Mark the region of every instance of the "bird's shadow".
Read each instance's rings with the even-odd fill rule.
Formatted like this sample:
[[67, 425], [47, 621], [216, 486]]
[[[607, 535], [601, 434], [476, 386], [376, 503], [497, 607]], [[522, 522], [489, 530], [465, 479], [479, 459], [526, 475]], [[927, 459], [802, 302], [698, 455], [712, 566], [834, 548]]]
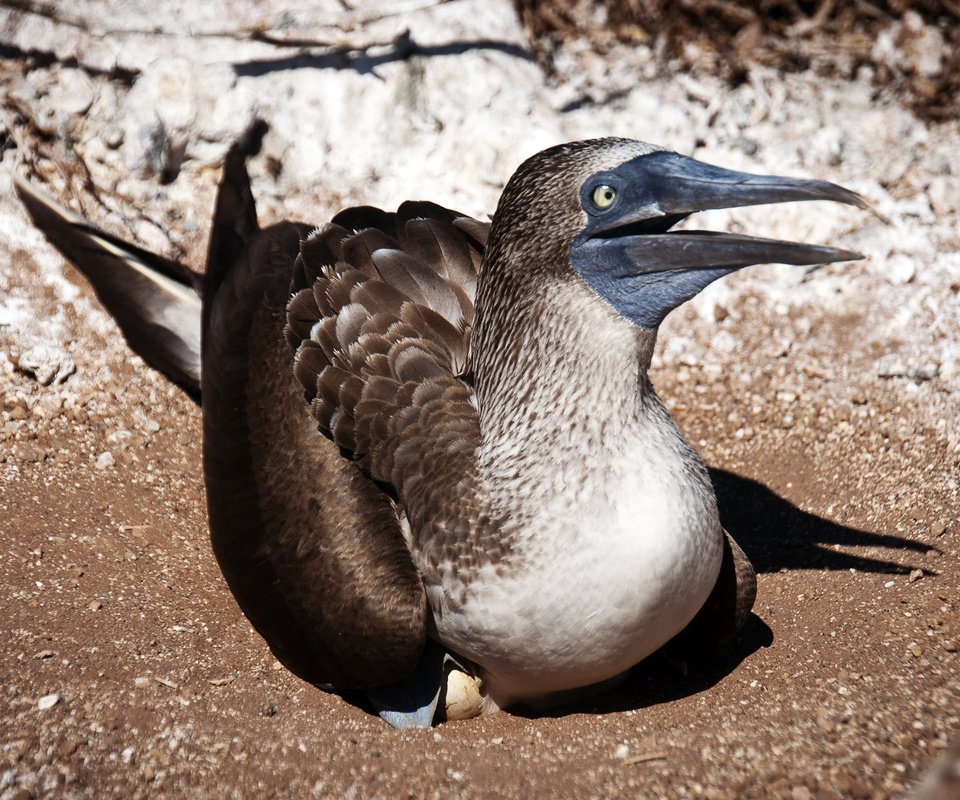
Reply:
[[[839, 552], [833, 547], [874, 547], [913, 552], [926, 552], [930, 546], [903, 537], [860, 530], [837, 523], [800, 509], [759, 482], [721, 469], [710, 469], [722, 524], [744, 550], [758, 573], [777, 572], [784, 569], [847, 570], [875, 573], [906, 574], [917, 567], [911, 564]], [[764, 621], [753, 614], [734, 640], [719, 650], [679, 661], [670, 655], [670, 645], [640, 663], [618, 687], [602, 693], [549, 710], [517, 708], [510, 711], [523, 717], [562, 716], [574, 713], [600, 714], [644, 708], [694, 695], [711, 688], [732, 672], [753, 653], [772, 644], [775, 634]]]
[[800, 509], [759, 482], [715, 467], [709, 471], [716, 493], [721, 522], [746, 553], [758, 573], [770, 573], [785, 569], [854, 570], [873, 573], [906, 574], [917, 567], [910, 564], [842, 552], [834, 547], [876, 547], [924, 554], [930, 545], [893, 535], [869, 532], [840, 524]]

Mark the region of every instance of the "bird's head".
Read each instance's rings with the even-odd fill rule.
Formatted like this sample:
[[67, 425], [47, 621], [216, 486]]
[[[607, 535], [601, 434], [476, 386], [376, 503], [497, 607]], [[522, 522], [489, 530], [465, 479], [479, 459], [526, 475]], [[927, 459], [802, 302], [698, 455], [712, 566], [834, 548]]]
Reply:
[[597, 139], [561, 145], [539, 153], [522, 164], [506, 186], [493, 220], [486, 263], [496, 262], [508, 271], [527, 271], [532, 265], [569, 277], [572, 271], [621, 315], [642, 328], [655, 330], [669, 312], [717, 279], [743, 267], [764, 263], [806, 265], [858, 259], [860, 254], [831, 247], [704, 231], [670, 231], [677, 223], [696, 211], [805, 200], [830, 200], [867, 208], [859, 195], [826, 181], [755, 175], [720, 168], [640, 142], [622, 139]]

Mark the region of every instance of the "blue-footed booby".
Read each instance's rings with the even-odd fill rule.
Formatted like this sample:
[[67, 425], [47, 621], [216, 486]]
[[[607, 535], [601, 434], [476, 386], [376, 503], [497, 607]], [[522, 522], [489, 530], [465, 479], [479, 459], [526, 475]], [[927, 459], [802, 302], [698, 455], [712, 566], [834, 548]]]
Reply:
[[88, 277], [134, 347], [152, 364], [202, 399], [204, 467], [211, 537], [222, 572], [241, 607], [281, 661], [305, 679], [325, 687], [364, 689], [384, 718], [396, 725], [428, 725], [444, 712], [443, 693], [455, 683], [468, 691], [445, 704], [450, 716], [467, 716], [516, 704], [547, 705], [610, 682], [673, 639], [702, 651], [723, 644], [744, 624], [755, 598], [755, 575], [746, 556], [722, 528], [707, 470], [654, 391], [647, 374], [660, 324], [668, 313], [720, 277], [749, 265], [771, 262], [802, 265], [857, 259], [860, 255], [832, 247], [671, 228], [695, 211], [801, 200], [830, 200], [864, 207], [858, 195], [829, 182], [753, 175], [722, 169], [641, 142], [612, 138], [560, 144], [525, 161], [507, 183], [490, 224], [427, 202], [405, 202], [392, 214], [370, 207], [350, 208], [319, 227], [287, 222], [260, 230], [245, 165], [263, 130], [253, 130], [228, 153], [214, 217], [206, 270], [202, 276], [99, 231], [20, 182], [17, 189], [39, 228]]

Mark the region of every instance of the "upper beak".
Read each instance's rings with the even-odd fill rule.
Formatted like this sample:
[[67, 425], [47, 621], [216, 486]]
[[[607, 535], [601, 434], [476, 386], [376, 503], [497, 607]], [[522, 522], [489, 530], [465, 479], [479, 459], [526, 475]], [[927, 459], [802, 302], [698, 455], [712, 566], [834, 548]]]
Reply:
[[806, 200], [830, 200], [869, 209], [869, 205], [856, 193], [826, 181], [755, 175], [721, 168], [670, 152], [656, 152], [633, 160], [617, 170], [630, 184], [629, 199], [622, 209], [611, 209], [614, 213], [597, 218], [587, 231], [585, 245], [600, 240], [610, 256], [610, 247], [618, 251], [625, 274], [638, 274], [678, 269], [725, 268], [731, 270], [759, 263], [780, 263], [802, 265], [861, 259], [861, 254], [842, 249], [734, 234], [697, 231], [667, 232], [668, 228], [697, 211]]

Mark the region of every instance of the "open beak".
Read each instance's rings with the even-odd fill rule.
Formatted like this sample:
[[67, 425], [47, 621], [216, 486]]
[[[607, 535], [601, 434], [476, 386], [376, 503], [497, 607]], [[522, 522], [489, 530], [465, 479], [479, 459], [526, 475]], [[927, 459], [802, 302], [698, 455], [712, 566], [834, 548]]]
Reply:
[[571, 264], [589, 285], [621, 313], [643, 327], [656, 328], [669, 311], [689, 299], [713, 281], [740, 268], [763, 263], [806, 265], [861, 259], [862, 255], [844, 249], [727, 233], [688, 230], [673, 232], [669, 229], [696, 211], [809, 200], [829, 200], [866, 208], [870, 208], [858, 194], [826, 181], [755, 175], [720, 168], [670, 152], [656, 152], [628, 161], [611, 172], [595, 175], [596, 181], [607, 182], [616, 189], [617, 199], [608, 209], [590, 208], [588, 199], [593, 183], [585, 184], [584, 208], [588, 213], [588, 224], [570, 247]]
[[754, 237], [738, 234], [697, 231], [668, 232], [670, 227], [696, 211], [809, 200], [830, 200], [868, 209], [866, 202], [856, 193], [826, 181], [755, 175], [721, 168], [670, 152], [655, 152], [624, 164], [617, 172], [626, 180], [625, 202], [611, 214], [598, 219], [587, 230], [587, 238], [601, 241], [605, 247], [617, 249], [624, 265], [634, 274], [678, 269], [725, 268], [731, 270], [762, 263], [804, 265], [861, 259], [861, 254], [838, 248]]

